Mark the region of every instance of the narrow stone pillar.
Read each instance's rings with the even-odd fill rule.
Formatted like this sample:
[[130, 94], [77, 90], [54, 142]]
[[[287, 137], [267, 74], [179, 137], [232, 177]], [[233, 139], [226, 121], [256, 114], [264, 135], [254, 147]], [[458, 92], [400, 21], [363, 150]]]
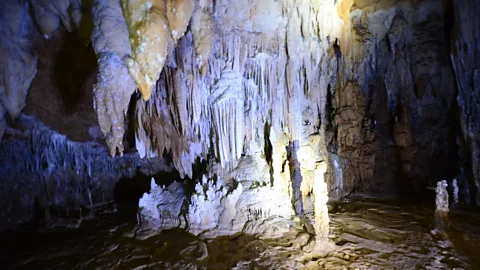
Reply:
[[454, 204], [458, 204], [459, 200], [459, 195], [458, 197], [459, 190], [458, 186], [457, 181], [458, 180], [454, 179], [452, 181], [452, 186], [453, 200]]
[[329, 220], [327, 204], [328, 200], [328, 196], [327, 185], [324, 178], [325, 174], [327, 170], [327, 165], [325, 162], [317, 163], [314, 173], [314, 178], [313, 193], [315, 201], [314, 202], [314, 227], [316, 235], [316, 242], [328, 240], [329, 230]]
[[446, 180], [442, 180], [437, 182], [436, 193], [436, 208], [435, 212], [436, 226], [438, 230], [443, 230], [448, 217], [449, 207], [449, 197], [447, 189], [448, 185]]

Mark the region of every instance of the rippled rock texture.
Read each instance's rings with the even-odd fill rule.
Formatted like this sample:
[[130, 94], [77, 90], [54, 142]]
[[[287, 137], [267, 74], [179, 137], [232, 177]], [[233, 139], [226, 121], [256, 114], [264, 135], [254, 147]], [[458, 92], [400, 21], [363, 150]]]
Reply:
[[45, 126], [35, 118], [20, 115], [17, 121], [17, 129], [8, 129], [8, 138], [0, 142], [0, 178], [1, 182], [0, 189], [0, 231], [34, 219], [42, 219], [47, 223], [51, 222], [53, 212], [59, 213], [78, 212], [80, 208], [87, 208], [91, 210], [99, 206], [113, 202], [115, 186], [121, 178], [133, 178], [139, 170], [148, 175], [161, 171], [167, 171], [171, 169], [161, 160], [142, 160], [136, 154], [131, 153], [122, 158], [109, 156], [102, 145], [97, 142], [75, 142]]

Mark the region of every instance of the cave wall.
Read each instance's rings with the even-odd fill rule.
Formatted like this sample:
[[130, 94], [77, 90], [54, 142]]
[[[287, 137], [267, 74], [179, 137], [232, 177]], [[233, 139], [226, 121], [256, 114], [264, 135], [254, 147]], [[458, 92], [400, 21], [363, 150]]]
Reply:
[[476, 187], [475, 197], [476, 205], [480, 205], [480, 137], [479, 135], [480, 129], [480, 30], [478, 27], [480, 19], [477, 15], [480, 10], [480, 2], [471, 0], [469, 1], [454, 1], [450, 8], [452, 9], [454, 26], [452, 30], [452, 45], [450, 53], [453, 67], [455, 71], [458, 93], [456, 98], [460, 109], [460, 114], [459, 119], [462, 131], [459, 141], [463, 151], [462, 158], [462, 166], [465, 168], [467, 177], [473, 180]]
[[332, 153], [338, 155], [343, 172], [344, 185], [357, 191], [382, 190], [390, 192], [394, 189], [401, 192], [424, 191], [426, 187], [440, 179], [449, 178], [455, 173], [454, 164], [450, 164], [451, 151], [456, 152], [455, 135], [449, 117], [454, 114], [455, 78], [448, 56], [449, 40], [445, 39], [445, 24], [444, 11], [437, 1], [357, 1], [345, 1], [341, 4], [350, 5], [349, 19], [343, 27], [343, 33], [347, 32], [346, 39], [340, 40], [339, 50], [344, 60], [344, 71], [339, 73], [339, 83], [332, 87], [332, 106], [333, 120], [330, 147]]

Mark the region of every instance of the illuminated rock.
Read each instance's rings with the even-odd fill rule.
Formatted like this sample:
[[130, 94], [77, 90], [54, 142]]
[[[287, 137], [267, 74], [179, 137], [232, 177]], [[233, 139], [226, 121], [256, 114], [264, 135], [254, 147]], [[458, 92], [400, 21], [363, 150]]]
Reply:
[[170, 27], [172, 37], [175, 43], [176, 43], [178, 39], [182, 37], [186, 31], [188, 25], [192, 16], [195, 5], [195, 0], [167, 0], [167, 17]]
[[179, 185], [174, 183], [163, 189], [155, 184], [153, 178], [150, 193], [145, 193], [139, 202], [140, 212], [142, 223], [142, 228], [152, 229], [156, 232], [176, 227], [183, 228], [193, 234], [211, 238], [224, 235], [232, 235], [239, 232], [271, 238], [279, 237], [288, 232], [293, 223], [292, 219], [294, 215], [291, 205], [286, 195], [279, 193], [268, 187], [245, 189], [239, 184], [230, 190], [218, 178], [215, 183], [204, 176], [202, 181], [196, 184], [195, 191], [188, 204], [182, 189]]
[[153, 178], [151, 180], [151, 186], [150, 193], [144, 193], [143, 197], [139, 199], [139, 210], [141, 218], [142, 226], [147, 226], [155, 230], [169, 229], [178, 227], [183, 228], [187, 225], [183, 215], [186, 210], [186, 199], [182, 188], [177, 184], [173, 183], [167, 188], [158, 186]]
[[167, 55], [168, 44], [171, 40], [170, 28], [167, 17], [167, 4], [166, 0], [139, 1], [135, 0], [122, 0], [123, 13], [128, 27], [130, 44], [132, 49], [130, 56], [127, 62], [129, 72], [136, 83], [138, 88], [141, 93], [144, 100], [150, 100], [152, 89], [159, 77], [159, 75], [164, 66]]
[[437, 185], [435, 190], [436, 194], [436, 213], [437, 213], [442, 216], [446, 216], [448, 214], [449, 210], [449, 198], [447, 188], [448, 185], [446, 181], [447, 180], [437, 181]]

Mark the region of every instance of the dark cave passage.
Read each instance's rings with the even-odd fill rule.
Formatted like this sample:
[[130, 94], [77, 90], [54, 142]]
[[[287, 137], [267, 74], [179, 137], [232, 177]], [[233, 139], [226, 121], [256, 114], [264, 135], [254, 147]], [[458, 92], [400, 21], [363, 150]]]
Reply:
[[55, 72], [54, 76], [57, 88], [62, 98], [64, 109], [67, 114], [77, 111], [82, 104], [87, 104], [91, 105], [92, 97], [92, 92], [91, 90], [93, 85], [92, 80], [96, 82], [97, 68], [97, 61], [95, 53], [91, 45], [86, 45], [81, 39], [76, 31], [74, 32], [66, 32], [60, 49], [56, 54], [54, 62]]
[[152, 177], [154, 178], [157, 185], [162, 186], [168, 186], [175, 181], [183, 182], [178, 172], [175, 170], [171, 172], [160, 172], [152, 176], [145, 175], [138, 170], [136, 174], [133, 178], [121, 178], [115, 186], [114, 195], [115, 203], [126, 204], [138, 204], [138, 200], [143, 196], [143, 194], [150, 191], [151, 181]]

